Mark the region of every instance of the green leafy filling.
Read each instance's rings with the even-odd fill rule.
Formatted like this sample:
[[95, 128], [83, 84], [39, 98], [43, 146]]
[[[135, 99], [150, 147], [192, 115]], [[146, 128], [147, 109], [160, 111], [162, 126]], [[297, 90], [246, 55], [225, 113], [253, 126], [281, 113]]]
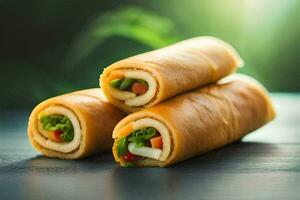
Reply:
[[121, 138], [119, 141], [118, 139], [117, 149], [117, 153], [119, 157], [120, 157], [126, 154], [128, 150], [127, 148], [128, 144], [128, 142], [127, 137], [125, 137]]
[[110, 81], [110, 85], [115, 88], [119, 88], [121, 84], [123, 79], [114, 79]]
[[129, 136], [119, 139], [117, 145], [117, 153], [119, 157], [123, 156], [124, 155], [128, 152], [128, 142], [132, 142], [136, 144], [139, 147], [141, 147], [149, 145], [149, 140], [154, 137], [157, 133], [156, 129], [151, 127], [144, 127], [146, 128], [141, 128], [143, 129], [133, 131]]
[[148, 83], [146, 81], [139, 79], [124, 78], [122, 79], [114, 79], [110, 81], [110, 85], [115, 88], [123, 91], [130, 91], [131, 89], [131, 85], [132, 87], [133, 83], [138, 82], [148, 86]]
[[73, 140], [74, 136], [74, 130], [71, 122], [67, 117], [60, 115], [42, 115], [44, 116], [40, 117], [40, 122], [41, 122], [44, 129], [48, 131], [55, 131], [59, 130], [63, 132], [60, 136], [61, 140], [65, 142], [69, 142]]
[[156, 129], [152, 128], [153, 127], [149, 127], [147, 128], [143, 128], [139, 130], [133, 131], [131, 135], [128, 140], [129, 141], [135, 143], [139, 147], [146, 146], [149, 142], [150, 139], [156, 135]]

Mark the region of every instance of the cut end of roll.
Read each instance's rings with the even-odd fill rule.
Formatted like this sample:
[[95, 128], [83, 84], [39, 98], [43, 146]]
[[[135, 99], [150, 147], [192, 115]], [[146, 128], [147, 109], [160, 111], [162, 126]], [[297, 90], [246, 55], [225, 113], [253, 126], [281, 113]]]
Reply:
[[148, 117], [145, 117], [131, 122], [121, 127], [116, 127], [113, 133], [113, 137], [115, 140], [113, 147], [113, 154], [117, 162], [119, 162], [121, 166], [127, 166], [131, 165], [135, 166], [140, 166], [147, 162], [159, 163], [167, 160], [171, 152], [171, 140], [169, 131], [167, 127], [161, 122], [159, 120]]
[[107, 75], [100, 78], [101, 79], [100, 83], [102, 88], [105, 92], [107, 97], [111, 100], [119, 102], [127, 107], [140, 108], [144, 107], [154, 100], [157, 91], [158, 85], [156, 80], [153, 74], [147, 71], [143, 70], [123, 69], [125, 70], [116, 70], [112, 72]]
[[31, 113], [29, 118], [27, 132], [29, 140], [34, 148], [45, 156], [63, 159], [81, 159], [85, 157], [93, 155], [110, 150], [113, 143], [111, 136], [115, 126], [120, 120], [126, 116], [124, 112], [107, 102], [99, 88], [91, 89], [81, 90], [47, 99], [36, 106]]
[[[79, 121], [74, 112], [67, 108], [63, 106], [57, 105], [54, 105], [47, 107], [39, 112], [36, 116], [36, 127], [33, 127], [32, 132], [32, 140], [37, 143], [41, 147], [49, 150], [67, 154], [74, 151], [79, 148], [81, 142], [82, 134], [81, 127]], [[51, 117], [55, 116], [58, 117], [50, 121], [49, 118], [47, 124], [43, 124], [42, 118], [46, 116]], [[65, 122], [67, 118], [71, 130], [67, 130], [66, 124], [61, 124], [58, 118], [62, 118]], [[71, 138], [65, 134], [71, 134]], [[63, 131], [69, 131], [69, 133]]]

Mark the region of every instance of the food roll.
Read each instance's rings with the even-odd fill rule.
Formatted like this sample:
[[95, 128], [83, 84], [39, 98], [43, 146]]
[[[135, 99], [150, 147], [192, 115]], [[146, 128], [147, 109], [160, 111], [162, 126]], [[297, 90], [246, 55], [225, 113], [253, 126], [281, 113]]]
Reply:
[[238, 140], [242, 137], [254, 130], [262, 126], [273, 119], [275, 114], [271, 101], [265, 89], [255, 80], [245, 76], [234, 75], [225, 78], [214, 84], [182, 94], [160, 104], [129, 115], [119, 122], [116, 126], [113, 132], [114, 143], [113, 148], [113, 153], [115, 160], [123, 166], [156, 166], [165, 167], [173, 164], [218, 148]]
[[111, 150], [112, 144], [112, 131], [115, 126], [126, 114], [122, 111], [112, 105], [108, 102], [99, 88], [89, 89], [66, 94], [45, 100], [34, 108], [29, 118], [28, 127], [28, 136], [30, 141], [34, 148], [46, 156], [67, 159], [77, 159], [105, 151]]
[[242, 61], [234, 48], [227, 43], [219, 39], [212, 37], [196, 37], [172, 45], [164, 48], [148, 52], [122, 60], [111, 65], [106, 68], [100, 77], [100, 86], [110, 102], [129, 113], [138, 111], [155, 105], [165, 100], [183, 92], [191, 90], [216, 81], [234, 72], [238, 66], [242, 66]]

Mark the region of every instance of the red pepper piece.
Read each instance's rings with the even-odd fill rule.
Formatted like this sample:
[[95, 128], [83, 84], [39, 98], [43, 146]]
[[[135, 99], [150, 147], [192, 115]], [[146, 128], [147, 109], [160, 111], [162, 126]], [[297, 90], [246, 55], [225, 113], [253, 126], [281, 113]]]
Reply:
[[136, 94], [139, 95], [146, 93], [148, 89], [148, 85], [138, 82], [135, 82], [131, 87], [131, 91]]
[[135, 160], [136, 156], [136, 155], [133, 154], [129, 152], [127, 153], [123, 156], [123, 160], [126, 162]]
[[53, 134], [56, 142], [62, 142], [62, 140], [60, 136], [60, 135], [64, 133], [60, 130], [55, 130], [57, 131], [53, 131]]

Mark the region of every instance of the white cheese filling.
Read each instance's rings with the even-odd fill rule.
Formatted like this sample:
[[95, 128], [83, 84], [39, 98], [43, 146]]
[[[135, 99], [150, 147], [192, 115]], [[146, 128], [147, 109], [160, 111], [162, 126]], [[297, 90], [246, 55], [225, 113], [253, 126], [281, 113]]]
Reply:
[[146, 157], [151, 158], [158, 160], [161, 155], [162, 151], [163, 150], [157, 149], [156, 149], [148, 147], [139, 147], [134, 143], [129, 143], [128, 148], [129, 152], [133, 154]]

